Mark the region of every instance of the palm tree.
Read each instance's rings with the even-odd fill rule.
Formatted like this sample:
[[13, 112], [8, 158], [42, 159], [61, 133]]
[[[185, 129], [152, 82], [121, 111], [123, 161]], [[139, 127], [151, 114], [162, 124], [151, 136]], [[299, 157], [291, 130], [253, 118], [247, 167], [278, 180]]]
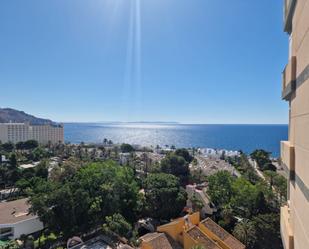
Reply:
[[254, 224], [254, 223], [247, 219], [244, 219], [236, 225], [233, 232], [233, 235], [245, 245], [248, 249], [253, 248], [257, 240], [256, 231]]
[[230, 224], [233, 218], [233, 211], [232, 207], [228, 204], [222, 207], [221, 215], [223, 219], [225, 224], [228, 225]]

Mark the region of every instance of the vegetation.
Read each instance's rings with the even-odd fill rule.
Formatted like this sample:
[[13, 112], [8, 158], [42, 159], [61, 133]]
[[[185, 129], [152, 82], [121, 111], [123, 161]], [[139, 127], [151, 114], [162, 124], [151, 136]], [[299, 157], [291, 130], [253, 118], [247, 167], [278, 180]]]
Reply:
[[120, 147], [121, 151], [124, 153], [129, 153], [134, 151], [134, 148], [129, 144], [122, 144]]
[[277, 168], [273, 165], [272, 164], [270, 158], [271, 153], [260, 149], [261, 150], [256, 150], [251, 153], [250, 155], [253, 160], [255, 160], [258, 166], [262, 171], [267, 170], [271, 170], [275, 171], [276, 169]]
[[62, 233], [65, 239], [73, 235], [88, 231], [92, 228], [104, 223], [106, 217], [117, 213], [121, 214], [130, 221], [134, 221], [138, 207], [139, 196], [137, 184], [134, 179], [132, 170], [125, 167], [120, 167], [112, 161], [101, 163], [92, 163], [79, 170], [73, 178], [62, 183], [48, 180], [34, 187], [30, 193], [30, 203], [33, 205], [31, 211], [38, 214], [42, 220], [52, 232], [58, 234]]
[[[254, 184], [252, 183], [244, 177], [242, 177], [235, 179], [227, 171], [221, 171], [214, 175], [209, 177], [209, 183], [208, 194], [213, 202], [217, 205], [219, 211], [216, 218], [221, 226], [222, 226], [231, 232], [250, 249], [269, 248], [281, 248], [279, 217], [279, 207], [278, 202], [274, 202], [275, 198], [271, 189], [263, 180], [260, 180]], [[265, 240], [271, 241], [272, 245], [267, 248]], [[269, 239], [272, 237], [274, 238], [273, 240]], [[264, 237], [261, 238], [262, 233]]]
[[161, 171], [165, 173], [174, 175], [180, 179], [182, 185], [184, 185], [188, 182], [190, 174], [189, 168], [189, 164], [192, 160], [192, 158], [187, 150], [183, 149], [178, 149], [180, 150], [177, 150], [173, 153], [168, 154], [161, 162]]
[[[232, 158], [225, 155], [221, 158], [231, 163], [243, 176], [235, 179], [229, 172], [221, 171], [211, 176], [204, 176], [200, 169], [190, 172], [188, 164], [197, 165], [197, 161], [193, 156], [196, 150], [177, 149], [164, 155], [162, 160], [154, 161], [150, 154], [151, 150], [146, 148], [136, 151], [130, 144], [115, 145], [109, 139], [103, 139], [103, 145], [87, 145], [83, 143], [78, 145], [62, 144], [40, 146], [34, 140], [16, 144], [8, 143], [0, 144], [0, 155], [4, 155], [8, 161], [1, 162], [0, 173], [1, 187], [17, 187], [20, 191], [15, 198], [28, 197], [32, 207], [30, 211], [37, 214], [44, 223], [47, 230], [33, 242], [40, 247], [42, 243], [52, 243], [59, 238], [66, 239], [74, 235], [82, 235], [93, 230], [102, 229], [104, 233], [117, 237], [123, 237], [135, 244], [137, 235], [136, 231], [131, 229], [139, 218], [149, 217], [155, 219], [159, 222], [166, 222], [181, 215], [186, 203], [187, 196], [184, 187], [187, 183], [199, 183], [208, 182], [208, 194], [218, 210], [213, 218], [222, 226], [232, 233], [250, 249], [271, 248], [277, 249], [281, 248], [279, 229], [279, 207], [286, 199], [286, 180], [273, 170], [270, 158], [270, 153], [260, 150], [253, 152], [250, 157], [257, 162], [265, 177], [266, 181], [259, 177], [245, 154]], [[194, 196], [190, 199], [194, 210], [200, 210], [203, 204]], [[128, 153], [127, 162], [120, 166], [120, 152]], [[38, 162], [35, 167], [24, 169], [20, 167], [21, 164], [34, 162]], [[57, 164], [52, 164], [52, 157], [57, 157]], [[16, 244], [12, 243], [7, 249], [13, 248]]]
[[168, 220], [172, 218], [178, 217], [183, 209], [186, 203], [186, 193], [184, 189], [180, 185], [179, 179], [175, 176], [168, 174], [160, 173], [158, 174], [150, 174], [146, 179], [144, 183], [145, 193], [146, 213], [148, 216], [160, 219]]
[[236, 238], [243, 242], [246, 247], [249, 248], [254, 248], [255, 244], [257, 243], [258, 239], [256, 231], [256, 225], [251, 221], [247, 219], [243, 219], [242, 221], [238, 222], [234, 229], [233, 234]]
[[116, 213], [111, 216], [107, 216], [105, 220], [107, 220], [106, 221], [103, 226], [103, 230], [108, 234], [114, 235], [116, 234], [119, 236], [127, 238], [130, 238], [130, 234], [132, 233], [132, 227], [130, 223], [128, 223], [122, 215], [118, 213]]
[[19, 249], [20, 247], [16, 241], [10, 241], [10, 242], [4, 245], [2, 245], [1, 244], [0, 249]]

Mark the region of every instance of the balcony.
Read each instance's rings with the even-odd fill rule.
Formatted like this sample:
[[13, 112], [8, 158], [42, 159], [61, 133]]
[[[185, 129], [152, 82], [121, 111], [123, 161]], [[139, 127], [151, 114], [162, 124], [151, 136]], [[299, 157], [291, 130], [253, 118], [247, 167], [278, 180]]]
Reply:
[[281, 157], [282, 163], [286, 171], [290, 178], [290, 180], [294, 180], [295, 176], [295, 152], [294, 148], [289, 141], [281, 141]]
[[297, 57], [293, 56], [292, 57], [289, 61], [282, 74], [282, 99], [287, 100], [289, 100], [293, 92], [295, 91], [296, 87], [296, 58]]
[[284, 31], [290, 34], [291, 34], [292, 30], [292, 21], [296, 5], [297, 1], [298, 0], [285, 0], [284, 3]]
[[282, 207], [281, 206], [280, 219], [281, 235], [284, 246], [285, 249], [294, 249], [294, 238], [292, 229], [291, 225], [290, 216], [290, 210], [288, 206], [287, 205]]

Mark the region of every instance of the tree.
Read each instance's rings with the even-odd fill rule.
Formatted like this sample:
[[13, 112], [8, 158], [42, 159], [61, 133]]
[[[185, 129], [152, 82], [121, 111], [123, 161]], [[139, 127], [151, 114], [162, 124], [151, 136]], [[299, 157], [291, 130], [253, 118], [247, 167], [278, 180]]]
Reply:
[[122, 215], [118, 213], [116, 213], [111, 216], [107, 216], [105, 219], [105, 222], [103, 226], [103, 230], [109, 234], [115, 234], [121, 236], [119, 237], [124, 237], [128, 239], [130, 238], [130, 234], [132, 231], [132, 227], [130, 223], [128, 223]]
[[193, 158], [190, 154], [188, 150], [183, 148], [184, 149], [177, 149], [174, 153], [175, 155], [183, 157], [186, 161], [186, 162], [191, 163], [191, 162], [193, 159]]
[[78, 170], [75, 175], [64, 182], [57, 182], [48, 180], [36, 185], [29, 193], [30, 194], [31, 212], [37, 214], [43, 222], [49, 229], [57, 234], [62, 234], [66, 239], [74, 234], [87, 231], [93, 227], [97, 227], [103, 224], [106, 216], [110, 216], [117, 212], [129, 221], [134, 221], [139, 210], [139, 189], [133, 175], [132, 170], [126, 167], [120, 167], [116, 163], [109, 161], [99, 163], [91, 163]]
[[0, 249], [19, 249], [21, 248], [15, 240], [11, 240], [10, 242], [4, 245], [0, 246]]
[[47, 157], [47, 151], [41, 147], [39, 147], [35, 148], [30, 154], [30, 158], [28, 158], [34, 161], [38, 161], [46, 157]]
[[122, 153], [129, 153], [134, 151], [134, 148], [129, 144], [121, 144], [121, 147], [120, 148]]
[[258, 239], [256, 244], [255, 249], [262, 249], [266, 248], [281, 249], [283, 248], [282, 243], [280, 232], [280, 218], [278, 213], [270, 213], [268, 214], [261, 214], [253, 218], [252, 221], [254, 225], [256, 230], [256, 234], [258, 235]]
[[178, 156], [173, 154], [168, 154], [161, 162], [161, 168], [162, 172], [176, 176], [182, 181], [180, 182], [185, 184], [188, 180], [189, 174], [190, 173], [189, 169], [188, 164], [182, 156]]
[[266, 200], [263, 192], [261, 191], [259, 191], [257, 195], [255, 200], [255, 204], [254, 213], [257, 214], [263, 214], [267, 212], [268, 210], [269, 212]]
[[234, 229], [233, 231], [233, 235], [246, 246], [247, 249], [253, 249], [258, 239], [258, 237], [256, 233], [255, 224], [251, 221], [247, 219], [244, 219], [238, 223], [237, 224]]
[[18, 165], [17, 164], [17, 157], [15, 153], [11, 153], [9, 159], [10, 168], [12, 169], [16, 169]]
[[271, 153], [261, 149], [260, 150], [256, 150], [251, 153], [250, 155], [252, 159], [256, 161], [258, 165], [261, 170], [264, 170], [265, 165], [271, 163], [270, 157]]
[[264, 196], [267, 203], [271, 202], [275, 199], [275, 195], [274, 193], [265, 180], [260, 179], [259, 182], [256, 183], [255, 186], [256, 187], [258, 192], [262, 192]]
[[270, 186], [271, 187], [273, 187], [274, 181], [274, 179], [277, 175], [277, 173], [273, 171], [270, 170], [266, 170], [265, 172], [264, 170], [264, 174], [267, 179], [268, 179]]
[[220, 213], [222, 220], [220, 220], [220, 226], [221, 226], [225, 228], [230, 228], [233, 224], [234, 219], [233, 214], [234, 211], [230, 204], [227, 204], [222, 207], [221, 206], [221, 211]]
[[204, 205], [203, 204], [201, 200], [197, 198], [195, 194], [190, 198], [190, 200], [192, 204], [192, 208], [194, 212], [199, 211], [202, 209]]
[[8, 143], [3, 143], [2, 146], [1, 146], [4, 151], [9, 153], [13, 151], [14, 149], [14, 144], [10, 142], [6, 142]]
[[186, 204], [186, 200], [187, 196], [185, 190], [180, 186], [179, 179], [171, 174], [160, 173], [158, 174], [149, 174], [144, 183], [145, 194], [146, 208], [146, 213], [151, 217], [168, 220], [172, 218], [178, 217]]
[[44, 160], [42, 161], [37, 165], [35, 169], [36, 173], [36, 176], [39, 177], [46, 179], [47, 179], [49, 173], [48, 168], [49, 170], [49, 165], [47, 160]]
[[286, 178], [278, 174], [274, 177], [273, 182], [274, 187], [279, 194], [281, 202], [285, 201], [287, 198], [287, 182]]
[[37, 148], [39, 145], [37, 141], [35, 140], [29, 140], [25, 142], [24, 143], [24, 149], [31, 150]]
[[24, 150], [25, 148], [24, 142], [21, 141], [15, 144], [15, 148], [18, 150]]
[[272, 171], [276, 172], [277, 169], [276, 166], [275, 166], [271, 163], [266, 163], [263, 168], [263, 171], [269, 170], [267, 171]]
[[60, 182], [64, 182], [73, 178], [77, 172], [83, 165], [84, 164], [80, 161], [74, 158], [69, 158], [69, 159], [62, 164], [62, 165], [54, 167], [51, 171], [50, 174], [51, 181], [52, 180]]
[[227, 171], [219, 171], [219, 172], [211, 176], [209, 176], [208, 181], [209, 183], [207, 192], [211, 199], [214, 204], [222, 207], [230, 202], [233, 193], [232, 184], [234, 180], [230, 173]]
[[258, 192], [255, 186], [245, 179], [241, 177], [237, 179], [237, 180], [233, 182], [232, 187], [233, 195], [231, 199], [231, 205], [235, 210], [236, 214], [242, 215], [242, 217], [250, 218], [255, 211], [255, 205], [258, 194]]

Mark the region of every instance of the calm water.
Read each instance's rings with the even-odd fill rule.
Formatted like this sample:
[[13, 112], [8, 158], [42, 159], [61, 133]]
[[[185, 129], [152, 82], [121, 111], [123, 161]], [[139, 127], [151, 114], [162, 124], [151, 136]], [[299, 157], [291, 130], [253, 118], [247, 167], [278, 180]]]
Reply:
[[89, 142], [102, 142], [104, 138], [110, 139], [115, 143], [125, 143], [145, 145], [174, 145], [178, 147], [207, 147], [220, 149], [237, 150], [242, 150], [247, 153], [251, 153], [254, 149], [261, 148], [273, 153], [273, 156], [279, 156], [280, 146], [280, 140], [287, 140], [288, 132], [288, 125], [195, 125], [173, 124], [127, 124], [123, 123], [119, 124], [91, 123], [65, 123], [65, 140], [72, 143]]

